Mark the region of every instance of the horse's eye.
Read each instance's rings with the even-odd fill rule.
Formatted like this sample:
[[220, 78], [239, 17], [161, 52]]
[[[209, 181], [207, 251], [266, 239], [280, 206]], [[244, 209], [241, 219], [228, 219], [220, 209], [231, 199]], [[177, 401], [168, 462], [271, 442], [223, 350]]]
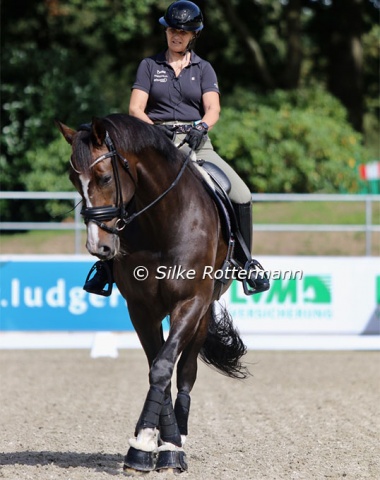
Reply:
[[112, 177], [111, 175], [104, 175], [106, 176], [102, 176], [99, 180], [99, 184], [102, 186], [105, 186], [111, 183]]

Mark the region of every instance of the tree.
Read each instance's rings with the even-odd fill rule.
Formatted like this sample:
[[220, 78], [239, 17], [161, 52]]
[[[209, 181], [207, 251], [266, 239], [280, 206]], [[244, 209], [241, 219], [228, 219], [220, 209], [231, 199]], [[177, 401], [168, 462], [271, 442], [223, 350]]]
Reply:
[[[137, 67], [142, 58], [165, 48], [164, 34], [158, 20], [170, 2], [166, 0], [86, 0], [44, 0], [39, 2], [3, 0], [2, 59], [1, 84], [2, 104], [1, 127], [2, 131], [0, 164], [2, 188], [6, 190], [36, 188], [35, 176], [36, 158], [46, 162], [45, 172], [54, 164], [55, 175], [64, 175], [67, 158], [55, 142], [58, 136], [54, 123], [55, 117], [73, 126], [90, 121], [92, 116], [127, 111], [131, 87]], [[350, 119], [357, 129], [361, 128], [362, 111], [366, 112], [366, 124], [375, 130], [379, 107], [378, 96], [378, 64], [377, 29], [378, 1], [369, 0], [199, 0], [205, 19], [205, 28], [196, 46], [196, 52], [213, 63], [217, 72], [222, 92], [222, 101], [239, 87], [245, 92], [273, 93], [279, 89], [296, 93], [300, 88], [327, 85], [349, 110]], [[8, 208], [9, 216], [19, 214], [21, 210]], [[264, 97], [259, 95], [254, 100], [265, 104]], [[365, 62], [360, 66], [361, 45]], [[257, 169], [256, 163], [247, 168]], [[59, 182], [52, 182], [51, 189]]]

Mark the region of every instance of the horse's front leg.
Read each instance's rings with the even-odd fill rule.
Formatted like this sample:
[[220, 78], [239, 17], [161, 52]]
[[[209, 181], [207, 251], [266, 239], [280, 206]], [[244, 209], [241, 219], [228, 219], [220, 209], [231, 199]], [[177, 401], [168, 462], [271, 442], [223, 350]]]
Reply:
[[178, 425], [176, 415], [173, 407], [171, 395], [169, 394], [165, 399], [161, 411], [159, 423], [158, 454], [156, 469], [158, 471], [167, 470], [169, 469], [178, 472], [187, 471], [187, 466], [185, 453], [183, 450], [182, 439]]
[[[155, 469], [157, 457], [158, 437], [158, 427], [160, 415], [165, 396], [161, 389], [153, 386], [149, 391], [141, 414], [135, 429], [135, 437], [129, 440], [130, 447], [125, 458], [124, 467], [124, 471], [129, 474], [134, 475], [140, 472], [148, 472]], [[136, 302], [130, 302], [129, 307], [131, 318], [147, 358], [150, 369], [164, 343], [164, 339], [160, 320], [163, 316], [162, 312], [152, 312], [151, 307], [141, 301]], [[146, 320], [150, 318], [149, 322]]]
[[[125, 459], [126, 466], [139, 470], [145, 470], [152, 469], [152, 463], [154, 459], [154, 454], [151, 450], [154, 439], [154, 435], [159, 428], [160, 433], [156, 469], [168, 468], [183, 471], [187, 469], [181, 438], [170, 396], [170, 385], [175, 363], [184, 349], [192, 340], [198, 329], [199, 321], [204, 315], [205, 311], [204, 302], [194, 298], [181, 303], [171, 314], [171, 326], [169, 335], [164, 345], [151, 366], [149, 375], [150, 387], [135, 432], [136, 438], [129, 441], [131, 446]], [[143, 460], [147, 463], [139, 467], [138, 463]]]
[[139, 471], [146, 472], [154, 470], [156, 467], [158, 439], [158, 429], [160, 416], [166, 393], [152, 385], [149, 390], [139, 419], [135, 429], [135, 437], [129, 440], [130, 447], [124, 461], [124, 470], [128, 472], [133, 471]]
[[156, 470], [172, 469], [176, 472], [181, 472], [187, 470], [186, 456], [183, 448], [188, 434], [188, 422], [190, 410], [190, 393], [196, 380], [197, 372], [197, 357], [207, 335], [207, 331], [210, 313], [210, 308], [199, 323], [197, 329], [188, 345], [182, 352], [177, 367], [177, 387], [178, 391], [174, 411], [172, 405], [171, 398], [168, 398], [161, 411], [160, 420], [160, 429], [158, 455]]

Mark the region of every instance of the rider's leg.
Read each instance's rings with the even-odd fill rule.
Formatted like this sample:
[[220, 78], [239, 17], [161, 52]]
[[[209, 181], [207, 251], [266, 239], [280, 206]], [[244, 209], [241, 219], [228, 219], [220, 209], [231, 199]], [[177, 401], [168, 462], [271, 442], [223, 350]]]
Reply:
[[[230, 181], [231, 185], [231, 189], [229, 196], [233, 206], [241, 235], [245, 243], [246, 248], [242, 248], [237, 243], [235, 253], [236, 259], [243, 267], [252, 268], [252, 272], [257, 270], [262, 269], [261, 265], [251, 257], [252, 243], [252, 217], [251, 194], [250, 190], [243, 181], [237, 174], [215, 151], [209, 138], [202, 148], [196, 152], [198, 158], [212, 163], [216, 165], [226, 174]], [[263, 291], [269, 289], [269, 282], [266, 276], [267, 275], [252, 273], [252, 277], [248, 278], [249, 285], [256, 291]]]
[[[99, 261], [94, 264], [90, 271], [84, 284], [83, 289], [88, 292], [104, 296], [109, 296], [112, 291], [112, 286], [114, 281], [113, 276], [113, 260], [109, 260], [105, 261]], [[95, 274], [92, 276], [93, 272]]]

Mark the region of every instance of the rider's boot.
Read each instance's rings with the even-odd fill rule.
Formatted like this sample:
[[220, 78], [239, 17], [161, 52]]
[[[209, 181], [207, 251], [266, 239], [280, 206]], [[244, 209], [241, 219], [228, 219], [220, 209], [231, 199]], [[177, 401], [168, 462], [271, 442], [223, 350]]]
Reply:
[[113, 275], [113, 260], [109, 260], [105, 261], [99, 261], [94, 264], [91, 269], [86, 279], [83, 289], [87, 292], [103, 296], [110, 296], [112, 292], [113, 282], [114, 282]]
[[252, 241], [252, 207], [251, 202], [240, 204], [232, 202], [238, 223], [238, 226], [246, 248], [242, 247], [237, 241], [235, 248], [235, 256], [237, 260], [249, 274], [246, 281], [243, 281], [244, 290], [247, 295], [262, 292], [268, 290], [270, 287], [269, 279], [263, 268], [258, 261], [251, 257]]

